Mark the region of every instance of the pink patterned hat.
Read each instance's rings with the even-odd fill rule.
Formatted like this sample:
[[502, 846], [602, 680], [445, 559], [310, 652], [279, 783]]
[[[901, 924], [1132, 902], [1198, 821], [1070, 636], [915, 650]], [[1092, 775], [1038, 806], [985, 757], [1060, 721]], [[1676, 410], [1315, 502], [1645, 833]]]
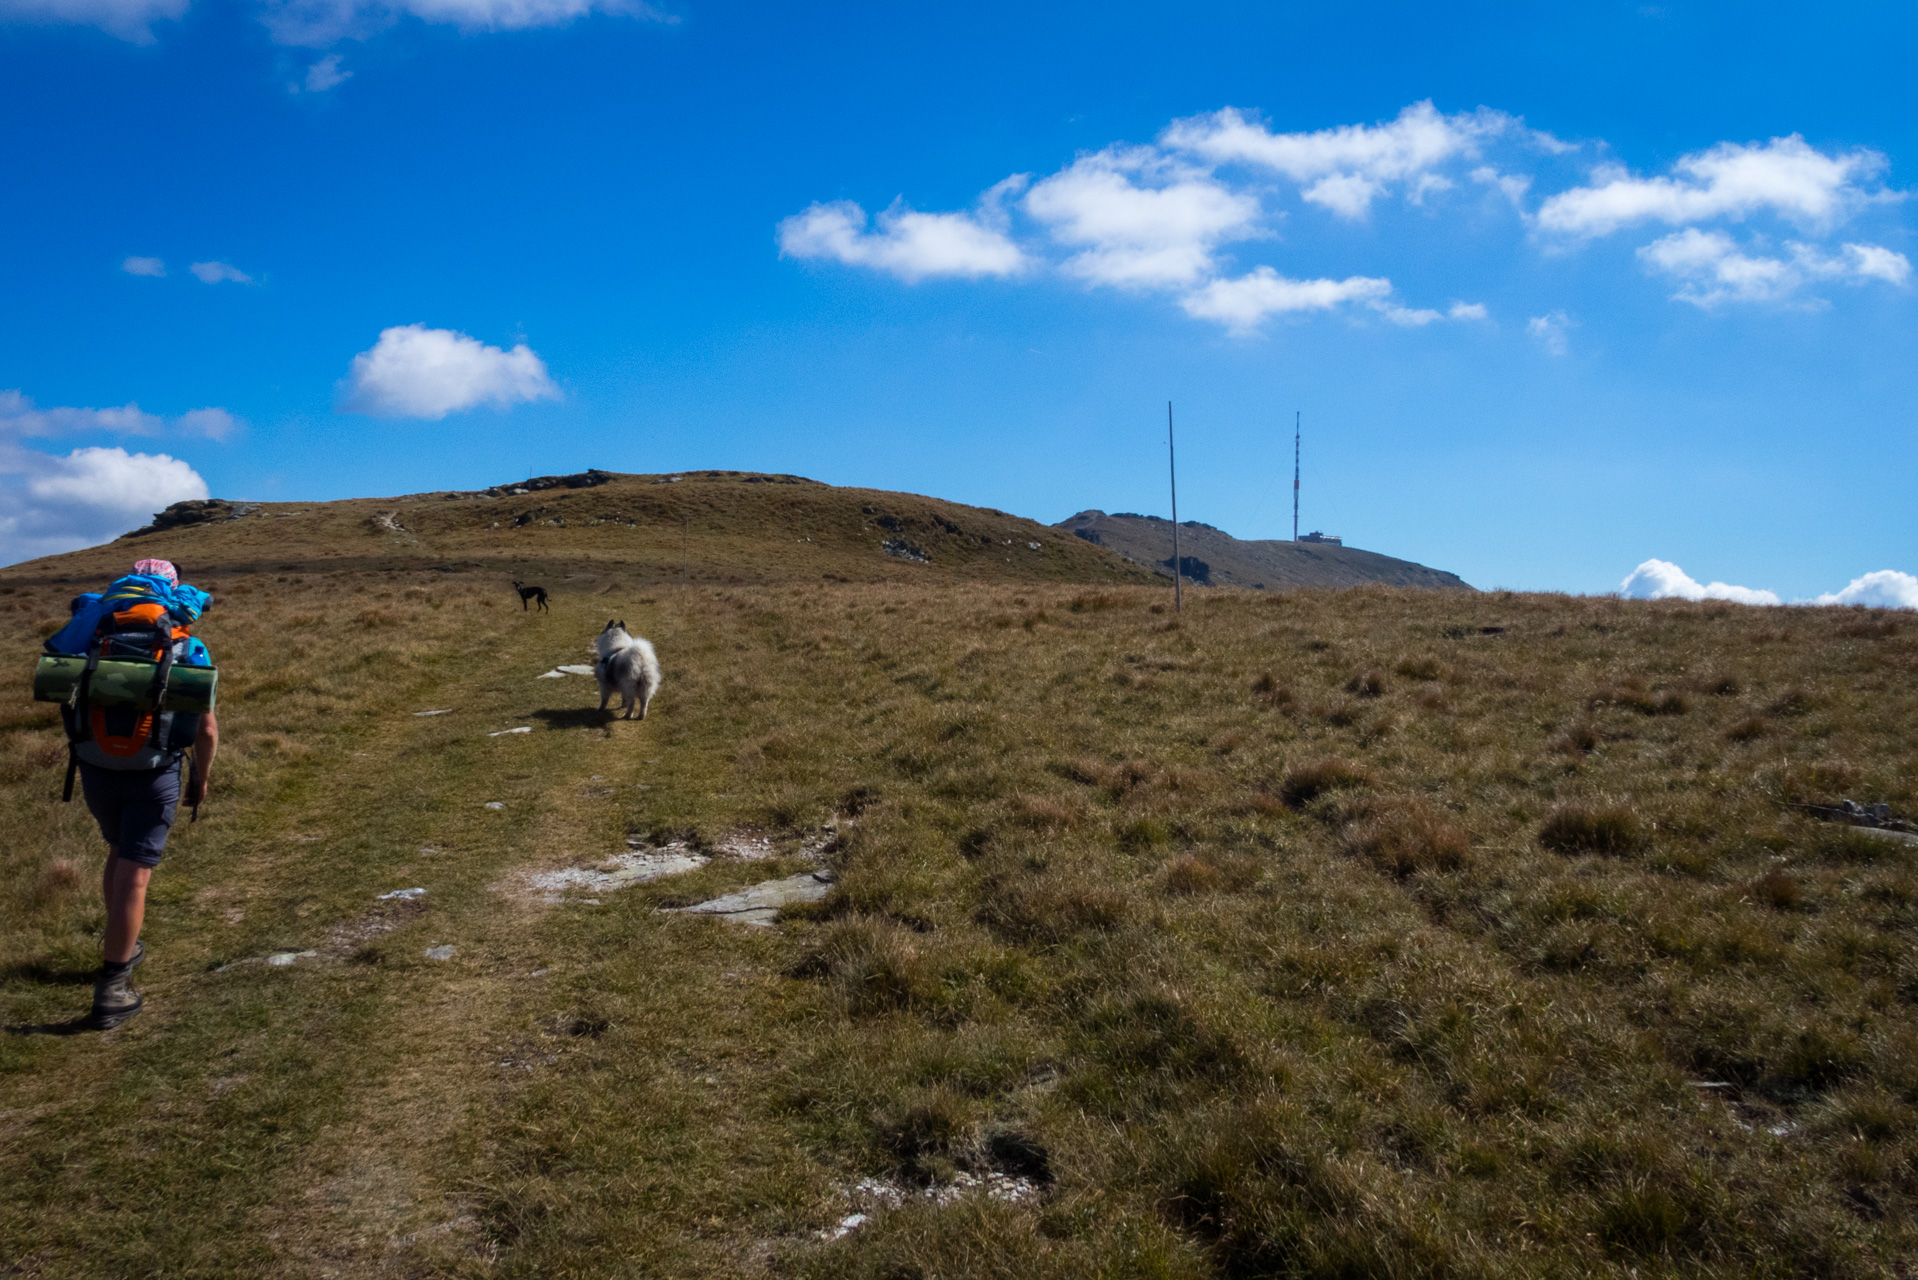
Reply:
[[133, 572], [162, 578], [171, 585], [178, 586], [178, 572], [171, 562], [161, 559], [144, 559], [134, 563]]

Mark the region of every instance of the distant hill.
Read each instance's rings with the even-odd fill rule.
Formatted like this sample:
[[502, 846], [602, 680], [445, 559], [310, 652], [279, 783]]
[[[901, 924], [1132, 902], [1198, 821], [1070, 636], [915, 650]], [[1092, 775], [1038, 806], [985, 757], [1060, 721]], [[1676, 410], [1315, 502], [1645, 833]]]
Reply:
[[1149, 571], [1108, 550], [1027, 518], [917, 495], [833, 486], [795, 476], [722, 471], [638, 475], [597, 471], [535, 478], [485, 489], [317, 502], [202, 501], [175, 504], [148, 525], [106, 545], [10, 566], [0, 577], [89, 580], [125, 571], [132, 559], [155, 556], [179, 562], [190, 573], [435, 569], [523, 579], [570, 593], [684, 580], [741, 584], [796, 581], [1054, 581], [1119, 584], [1152, 582]]
[[[1297, 588], [1346, 588], [1370, 583], [1430, 589], [1475, 590], [1455, 574], [1353, 547], [1282, 540], [1240, 540], [1212, 526], [1189, 520], [1180, 524], [1180, 552], [1187, 578], [1198, 583], [1268, 589]], [[1053, 527], [1169, 576], [1172, 552], [1172, 527], [1162, 517], [1086, 510]]]

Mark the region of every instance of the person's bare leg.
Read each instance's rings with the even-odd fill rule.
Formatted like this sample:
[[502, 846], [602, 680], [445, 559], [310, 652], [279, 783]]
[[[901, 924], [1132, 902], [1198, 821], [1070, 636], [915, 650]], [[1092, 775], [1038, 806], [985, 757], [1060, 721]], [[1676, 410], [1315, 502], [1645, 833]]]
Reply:
[[143, 923], [145, 897], [153, 869], [115, 856], [110, 845], [110, 855], [103, 873], [103, 892], [107, 913], [103, 958], [108, 964], [122, 964], [132, 959]]

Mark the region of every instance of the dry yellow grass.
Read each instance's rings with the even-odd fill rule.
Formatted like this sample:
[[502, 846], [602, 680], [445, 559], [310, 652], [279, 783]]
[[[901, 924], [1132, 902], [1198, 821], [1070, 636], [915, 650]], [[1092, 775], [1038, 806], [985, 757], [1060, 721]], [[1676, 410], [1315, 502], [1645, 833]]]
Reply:
[[[346, 564], [285, 573], [223, 570], [206, 633], [222, 663], [225, 743], [215, 799], [156, 876], [144, 1015], [108, 1037], [25, 1034], [80, 1012], [97, 939], [96, 842], [81, 811], [55, 804], [60, 753], [51, 715], [18, 701], [0, 722], [0, 995], [10, 1033], [0, 1043], [0, 1252], [28, 1274], [1081, 1276], [1434, 1275], [1900, 1276], [1918, 1264], [1918, 872], [1911, 847], [1809, 819], [1790, 804], [1853, 798], [1918, 812], [1918, 625], [1882, 614], [1506, 595], [1192, 593], [1181, 618], [1152, 589], [1029, 582], [685, 584], [556, 594], [552, 615], [525, 614], [493, 576]], [[548, 908], [499, 891], [518, 869], [602, 860], [632, 834], [710, 845], [743, 826], [773, 835], [777, 853]], [[609, 611], [656, 640], [668, 681], [650, 721], [603, 726], [585, 682], [531, 678], [577, 653]], [[768, 931], [658, 911], [800, 869], [797, 844], [837, 819], [833, 894]], [[996, 1168], [1044, 1183], [1029, 1200], [918, 1198], [828, 1242], [861, 1177], [940, 1187]], [[24, 655], [70, 585], [0, 573], [0, 641]], [[219, 964], [301, 946], [324, 954], [286, 969]], [[425, 911], [387, 915], [376, 893], [426, 886]]]

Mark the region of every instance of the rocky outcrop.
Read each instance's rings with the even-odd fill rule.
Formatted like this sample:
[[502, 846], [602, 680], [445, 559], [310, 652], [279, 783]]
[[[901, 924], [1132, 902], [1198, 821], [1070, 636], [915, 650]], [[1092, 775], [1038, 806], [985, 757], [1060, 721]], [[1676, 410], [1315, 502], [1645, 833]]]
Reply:
[[605, 484], [615, 478], [614, 473], [596, 469], [590, 469], [584, 472], [568, 475], [535, 477], [518, 483], [494, 487], [481, 491], [485, 496], [494, 497], [522, 494], [558, 488], [573, 489], [589, 488]]
[[216, 499], [182, 501], [170, 505], [163, 511], [154, 514], [152, 523], [122, 536], [129, 538], [195, 525], [241, 518], [257, 510], [257, 504]]

